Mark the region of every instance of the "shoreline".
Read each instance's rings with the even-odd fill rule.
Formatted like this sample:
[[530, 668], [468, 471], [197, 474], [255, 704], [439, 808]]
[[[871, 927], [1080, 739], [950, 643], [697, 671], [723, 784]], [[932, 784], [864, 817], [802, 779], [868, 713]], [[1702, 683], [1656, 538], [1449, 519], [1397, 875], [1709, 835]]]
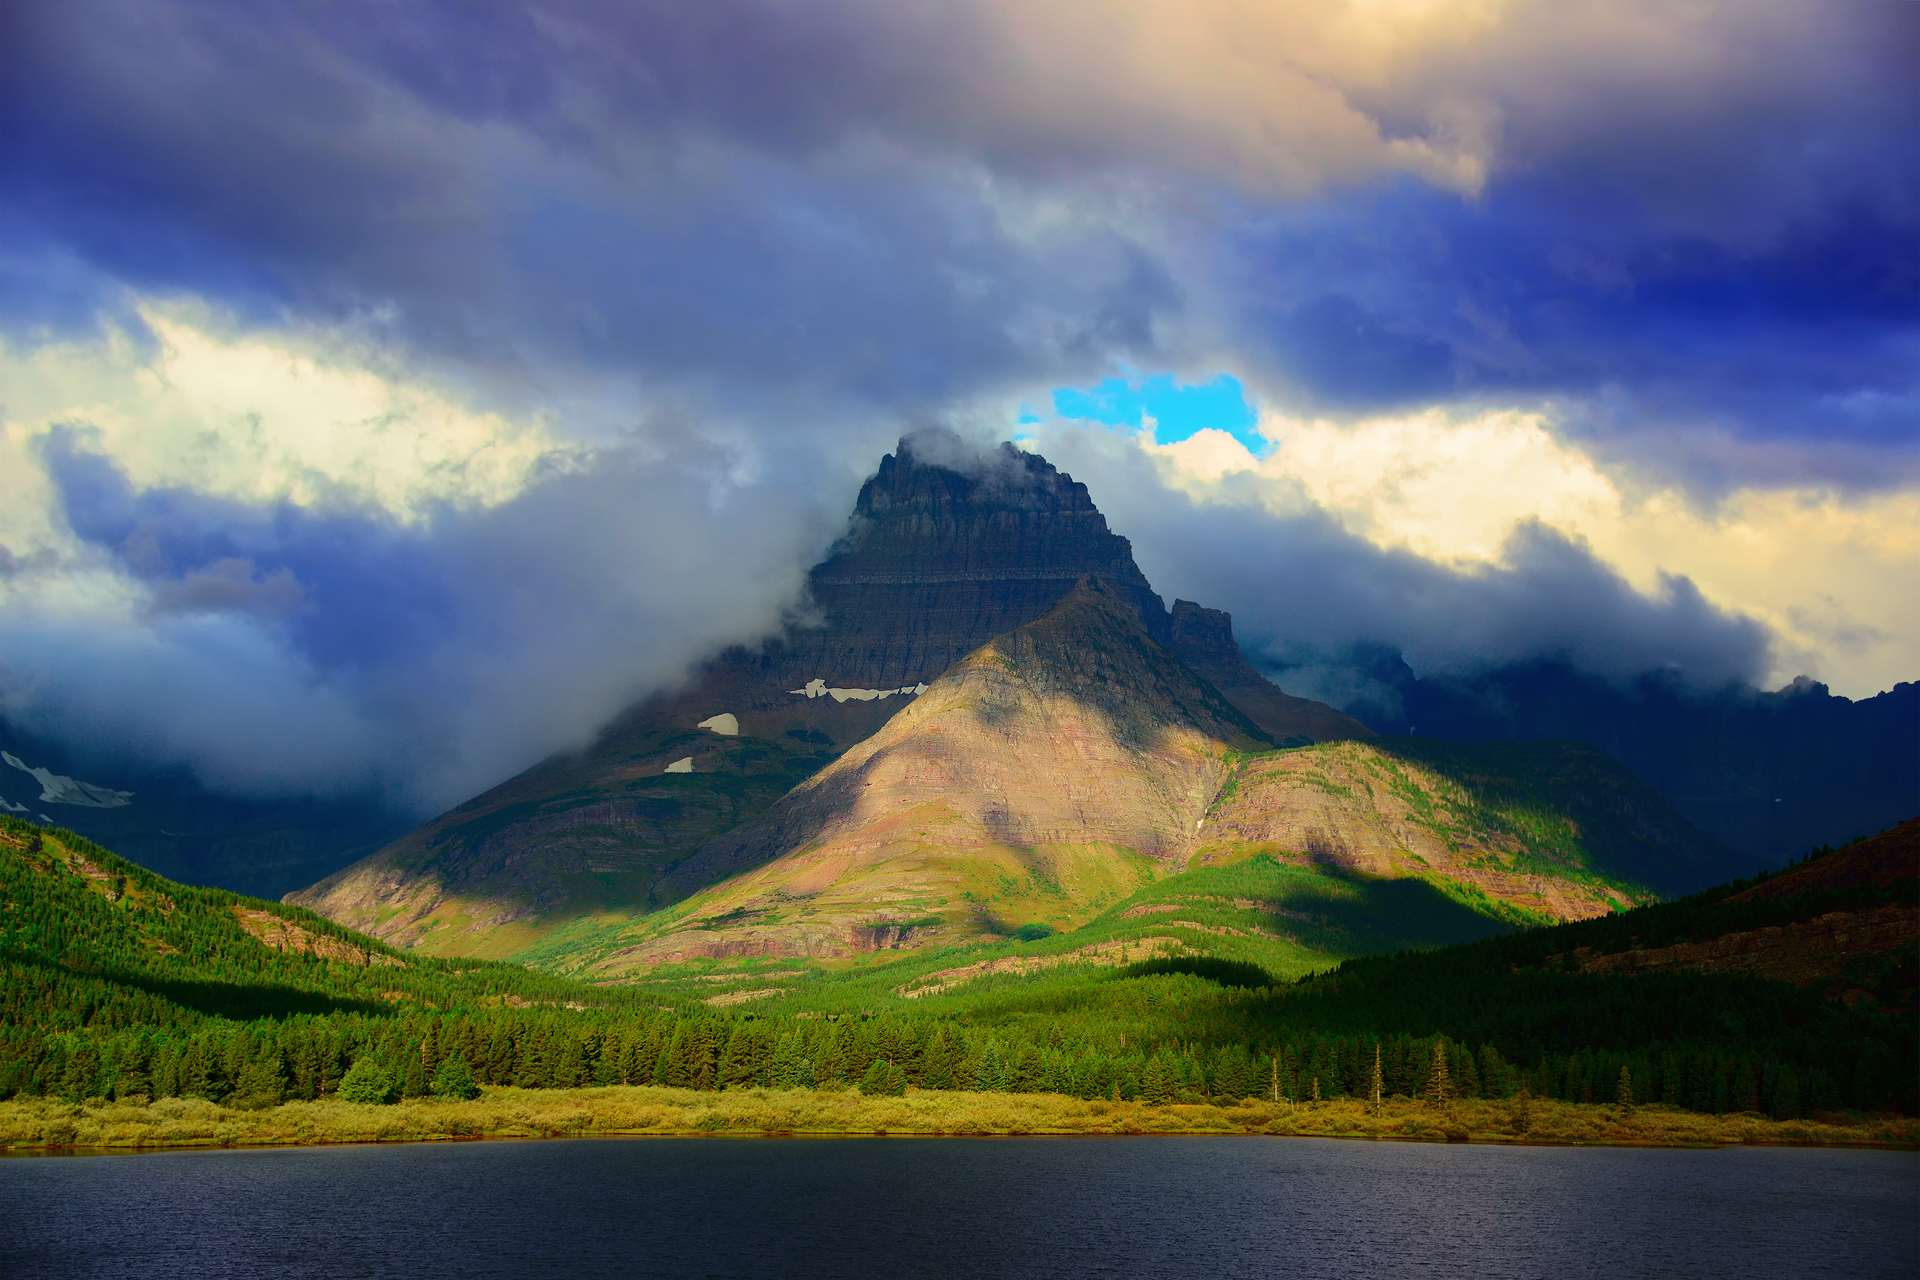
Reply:
[[1396, 1097], [1375, 1113], [1358, 1101], [1153, 1105], [1051, 1095], [911, 1091], [902, 1097], [761, 1088], [713, 1093], [643, 1085], [557, 1090], [488, 1089], [469, 1102], [421, 1099], [384, 1106], [324, 1100], [253, 1109], [230, 1108], [200, 1099], [167, 1098], [154, 1103], [18, 1099], [0, 1103], [0, 1157], [119, 1154], [182, 1149], [355, 1145], [403, 1142], [492, 1141], [582, 1137], [750, 1137], [759, 1138], [1095, 1136], [1268, 1136], [1509, 1146], [1590, 1146], [1692, 1149], [1743, 1146], [1817, 1147], [1920, 1151], [1920, 1118], [1852, 1115], [1777, 1121], [1751, 1113], [1711, 1115], [1652, 1105], [1633, 1108], [1534, 1099], [1524, 1127], [1513, 1100], [1466, 1100], [1444, 1109]]

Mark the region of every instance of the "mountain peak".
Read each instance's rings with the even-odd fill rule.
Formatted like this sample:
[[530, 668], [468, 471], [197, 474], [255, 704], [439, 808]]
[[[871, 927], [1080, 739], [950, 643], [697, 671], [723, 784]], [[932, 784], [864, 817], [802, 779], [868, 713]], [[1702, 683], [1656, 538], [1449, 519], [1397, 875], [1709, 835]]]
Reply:
[[905, 436], [861, 489], [848, 532], [809, 577], [811, 596], [826, 626], [788, 635], [794, 663], [831, 684], [877, 688], [899, 687], [934, 678], [954, 661], [990, 639], [1045, 614], [1087, 574], [1097, 574], [1132, 609], [1147, 632], [1163, 645], [1171, 641], [1171, 622], [1163, 603], [1134, 562], [1129, 541], [1111, 531], [1084, 486], [1039, 457], [1008, 444], [989, 450], [975, 450], [950, 432], [925, 431]]

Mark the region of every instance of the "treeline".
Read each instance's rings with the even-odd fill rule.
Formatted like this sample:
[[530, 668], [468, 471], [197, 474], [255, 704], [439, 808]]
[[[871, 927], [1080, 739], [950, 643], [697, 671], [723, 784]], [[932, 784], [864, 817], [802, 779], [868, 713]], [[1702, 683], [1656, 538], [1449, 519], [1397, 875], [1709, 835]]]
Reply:
[[[1413, 955], [1358, 960], [1298, 984], [1276, 985], [1253, 966], [1204, 957], [1001, 984], [984, 982], [912, 1010], [760, 1017], [624, 989], [595, 989], [496, 963], [428, 960], [396, 952], [300, 910], [172, 884], [69, 835], [0, 823], [0, 1093], [73, 1099], [184, 1096], [251, 1105], [334, 1096], [377, 1101], [485, 1084], [540, 1088], [647, 1083], [687, 1088], [986, 1089], [1167, 1102], [1369, 1097], [1377, 1057], [1383, 1093], [1413, 1096], [1432, 1090], [1436, 1045], [1452, 1087], [1465, 1096], [1531, 1095], [1594, 1103], [1630, 1099], [1710, 1112], [1920, 1111], [1913, 1018], [1852, 1009], [1782, 984], [1708, 974], [1587, 975], [1547, 964], [1581, 934], [1642, 913]], [[243, 929], [237, 911], [258, 911], [343, 946], [331, 956], [272, 951]]]
[[[1458, 1096], [1504, 1098], [1520, 1093], [1581, 1102], [1654, 1101], [1706, 1112], [1760, 1111], [1780, 1119], [1839, 1109], [1880, 1110], [1900, 1104], [1887, 1062], [1867, 1056], [1840, 1070], [1706, 1044], [1677, 1042], [1634, 1049], [1545, 1050], [1518, 1061], [1494, 1043], [1427, 1035], [1293, 1031], [1260, 1043], [1073, 1037], [1054, 1027], [981, 1026], [925, 1017], [758, 1018], [707, 1013], [501, 1010], [479, 1014], [307, 1015], [241, 1024], [211, 1018], [194, 1027], [103, 1027], [49, 1034], [15, 1024], [0, 1028], [0, 1096], [51, 1095], [69, 1099], [188, 1096], [251, 1106], [330, 1096], [357, 1062], [373, 1065], [386, 1098], [425, 1096], [451, 1060], [480, 1084], [541, 1088], [653, 1084], [702, 1090], [757, 1087], [845, 1089], [897, 1095], [907, 1088], [1046, 1092], [1162, 1103], [1277, 1098], [1299, 1101], [1369, 1096], [1376, 1054], [1386, 1095], [1422, 1096], [1433, 1091], [1434, 1046], [1441, 1046], [1451, 1087]], [[1199, 978], [1174, 976], [1128, 978], [1128, 982], [1199, 987]]]

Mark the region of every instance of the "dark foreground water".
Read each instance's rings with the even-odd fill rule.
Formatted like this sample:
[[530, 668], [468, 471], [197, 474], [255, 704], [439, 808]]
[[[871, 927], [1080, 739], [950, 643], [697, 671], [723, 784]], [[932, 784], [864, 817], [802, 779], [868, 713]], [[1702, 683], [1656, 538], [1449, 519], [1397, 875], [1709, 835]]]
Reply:
[[1705, 1151], [1479, 1147], [1281, 1139], [1172, 1138], [1105, 1139], [593, 1140], [182, 1152], [126, 1156], [0, 1160], [0, 1277], [625, 1277], [1170, 1276], [1437, 1277], [1910, 1277], [1920, 1273], [1920, 1157], [1904, 1153], [1761, 1149]]

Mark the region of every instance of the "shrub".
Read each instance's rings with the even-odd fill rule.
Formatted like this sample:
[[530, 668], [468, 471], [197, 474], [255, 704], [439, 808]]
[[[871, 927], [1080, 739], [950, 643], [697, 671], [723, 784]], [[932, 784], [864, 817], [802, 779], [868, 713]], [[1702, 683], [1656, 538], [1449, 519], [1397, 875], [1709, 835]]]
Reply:
[[431, 1082], [431, 1093], [437, 1097], [459, 1099], [470, 1099], [477, 1096], [479, 1092], [470, 1066], [463, 1057], [453, 1056], [444, 1061], [436, 1071]]
[[370, 1057], [362, 1057], [354, 1062], [340, 1082], [337, 1093], [338, 1099], [349, 1102], [379, 1104], [390, 1104], [396, 1101], [397, 1093], [391, 1075]]

